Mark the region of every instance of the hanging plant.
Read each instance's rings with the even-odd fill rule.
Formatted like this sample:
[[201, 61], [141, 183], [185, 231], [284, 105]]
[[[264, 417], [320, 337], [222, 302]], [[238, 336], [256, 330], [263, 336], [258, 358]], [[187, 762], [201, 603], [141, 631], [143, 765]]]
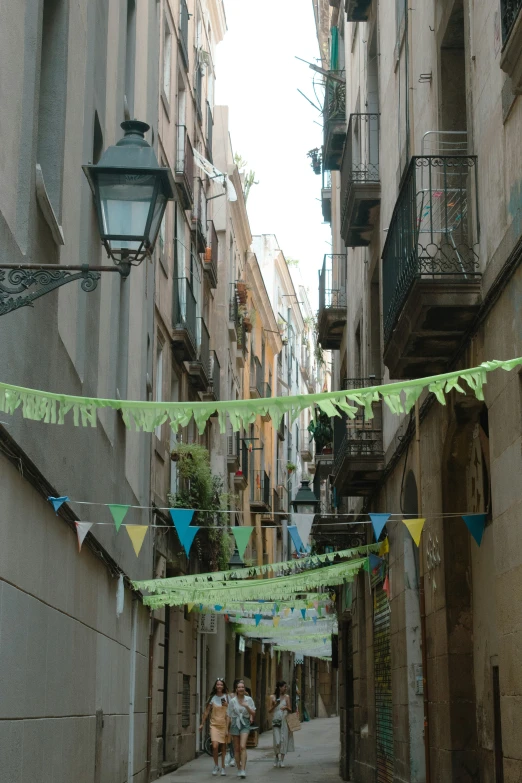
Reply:
[[292, 462], [287, 462], [286, 468], [289, 473], [293, 473], [296, 469], [296, 465]]

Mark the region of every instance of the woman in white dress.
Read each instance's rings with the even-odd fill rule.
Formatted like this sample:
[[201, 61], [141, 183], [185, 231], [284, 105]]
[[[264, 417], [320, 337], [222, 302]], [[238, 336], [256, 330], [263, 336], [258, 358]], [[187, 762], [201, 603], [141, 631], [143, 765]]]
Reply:
[[285, 767], [284, 760], [286, 753], [294, 751], [294, 742], [293, 733], [289, 730], [287, 722], [287, 715], [291, 710], [291, 700], [288, 692], [288, 687], [285, 681], [278, 681], [276, 685], [275, 694], [270, 696], [270, 706], [269, 711], [272, 715], [273, 743], [275, 756], [274, 767]]
[[250, 732], [250, 727], [254, 719], [256, 710], [254, 700], [246, 694], [245, 685], [243, 680], [239, 680], [236, 689], [236, 694], [229, 702], [227, 714], [230, 721], [230, 733], [232, 737], [234, 745], [235, 758], [238, 771], [237, 777], [245, 778], [246, 774], [247, 754], [246, 747], [248, 736]]

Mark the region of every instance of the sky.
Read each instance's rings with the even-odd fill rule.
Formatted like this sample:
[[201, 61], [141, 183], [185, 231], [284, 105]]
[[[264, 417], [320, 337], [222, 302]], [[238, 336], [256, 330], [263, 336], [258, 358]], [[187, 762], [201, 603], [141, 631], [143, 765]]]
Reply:
[[308, 288], [314, 310], [318, 299], [318, 273], [325, 253], [331, 252], [329, 225], [323, 225], [321, 209], [321, 176], [313, 173], [307, 151], [322, 144], [321, 114], [298, 93], [298, 88], [314, 101], [313, 72], [295, 55], [314, 63], [318, 55], [312, 0], [224, 0], [228, 31], [217, 49], [216, 77], [216, 104], [229, 106], [230, 130], [233, 150], [248, 162], [247, 170], [254, 169], [259, 184], [252, 187], [247, 204], [252, 234], [274, 233], [286, 257], [299, 260], [299, 267], [291, 269], [295, 282], [302, 282]]

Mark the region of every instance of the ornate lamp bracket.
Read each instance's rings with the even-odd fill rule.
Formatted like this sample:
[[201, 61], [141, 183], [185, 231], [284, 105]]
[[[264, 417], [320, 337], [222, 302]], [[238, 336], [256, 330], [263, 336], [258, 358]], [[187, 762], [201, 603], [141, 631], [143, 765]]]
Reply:
[[82, 291], [89, 292], [96, 290], [102, 272], [118, 272], [124, 280], [130, 272], [130, 265], [124, 264], [112, 267], [102, 266], [91, 269], [89, 265], [67, 266], [55, 264], [44, 265], [32, 264], [0, 264], [0, 317], [25, 306], [33, 306], [33, 302], [37, 299], [64, 285], [80, 279]]

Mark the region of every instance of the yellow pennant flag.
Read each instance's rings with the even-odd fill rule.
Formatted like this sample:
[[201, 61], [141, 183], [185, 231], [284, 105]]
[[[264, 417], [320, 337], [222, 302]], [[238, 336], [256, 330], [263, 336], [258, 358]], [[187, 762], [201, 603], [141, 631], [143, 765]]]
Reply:
[[148, 529], [148, 526], [144, 525], [131, 525], [127, 524], [125, 526], [132, 543], [136, 556], [139, 556], [140, 551], [142, 547], [144, 539]]
[[378, 553], [381, 557], [386, 554], [389, 553], [389, 541], [387, 537], [381, 543], [379, 548]]
[[420, 540], [423, 527], [425, 522], [425, 518], [419, 518], [415, 519], [403, 519], [403, 523], [405, 524], [409, 531], [413, 539], [417, 546], [421, 545], [420, 544]]
[[287, 616], [290, 614], [290, 608], [288, 607], [287, 606], [284, 610], [284, 615]]
[[278, 627], [280, 621], [280, 617], [278, 616], [274, 616], [273, 619], [273, 623], [274, 627]]
[[194, 606], [194, 603], [189, 603], [188, 602], [187, 607], [189, 614], [192, 610]]

